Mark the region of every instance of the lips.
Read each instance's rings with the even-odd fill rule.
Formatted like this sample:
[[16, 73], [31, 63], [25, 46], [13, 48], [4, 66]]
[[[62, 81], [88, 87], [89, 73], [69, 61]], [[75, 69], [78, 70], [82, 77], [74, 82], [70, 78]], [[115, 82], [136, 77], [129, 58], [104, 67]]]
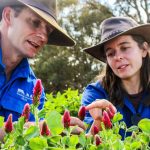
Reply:
[[128, 65], [129, 64], [123, 64], [125, 65], [120, 65], [120, 66], [116, 68], [118, 69], [125, 69]]
[[40, 44], [35, 43], [37, 42], [31, 41], [28, 40], [28, 43], [33, 47], [37, 49], [40, 48]]

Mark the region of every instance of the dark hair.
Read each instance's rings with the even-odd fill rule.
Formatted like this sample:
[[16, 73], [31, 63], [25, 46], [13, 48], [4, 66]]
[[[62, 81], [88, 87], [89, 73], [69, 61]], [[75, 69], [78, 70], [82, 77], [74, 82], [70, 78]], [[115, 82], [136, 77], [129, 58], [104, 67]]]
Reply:
[[[24, 8], [26, 7], [23, 5], [12, 5], [14, 6], [10, 6], [15, 12], [15, 17], [17, 17], [23, 9]], [[0, 22], [2, 18], [2, 13], [4, 8], [2, 9], [0, 9]]]
[[[121, 83], [121, 79], [114, 74], [112, 70], [107, 63], [106, 69], [106, 73], [102, 80], [102, 84], [104, 88], [107, 92], [108, 93], [109, 99], [114, 105], [123, 105], [123, 101], [124, 93], [126, 93], [126, 92]], [[145, 89], [146, 90], [150, 89], [150, 68], [149, 70], [150, 64], [150, 56], [149, 51], [145, 58], [143, 58], [143, 61], [140, 73], [141, 88], [142, 86], [144, 92]], [[142, 48], [145, 41], [143, 37], [136, 35], [131, 35], [132, 38], [137, 42], [139, 47]]]

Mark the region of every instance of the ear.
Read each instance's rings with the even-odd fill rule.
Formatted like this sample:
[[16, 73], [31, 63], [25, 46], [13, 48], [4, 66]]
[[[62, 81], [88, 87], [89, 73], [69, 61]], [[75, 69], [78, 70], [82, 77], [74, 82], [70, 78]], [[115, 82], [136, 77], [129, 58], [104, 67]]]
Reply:
[[150, 48], [148, 43], [146, 42], [144, 42], [143, 45], [142, 50], [142, 54], [143, 58], [146, 57], [147, 53], [148, 53], [149, 49]]
[[12, 9], [13, 8], [7, 7], [6, 6], [3, 10], [2, 15], [2, 19], [6, 24], [7, 25], [9, 26], [11, 24], [12, 16], [12, 12], [13, 14]]

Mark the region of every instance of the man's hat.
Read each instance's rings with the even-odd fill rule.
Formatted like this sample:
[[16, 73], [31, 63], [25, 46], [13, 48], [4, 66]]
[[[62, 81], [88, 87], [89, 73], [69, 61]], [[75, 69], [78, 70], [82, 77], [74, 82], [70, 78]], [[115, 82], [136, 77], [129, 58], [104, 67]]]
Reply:
[[6, 6], [11, 6], [24, 5], [31, 9], [31, 10], [37, 14], [43, 19], [50, 25], [54, 27], [54, 31], [49, 35], [48, 40], [48, 44], [54, 45], [65, 46], [71, 46], [75, 45], [75, 43], [73, 39], [67, 34], [65, 30], [64, 30], [58, 25], [56, 15], [56, 0], [0, 0], [0, 9], [2, 9]]
[[97, 45], [87, 48], [83, 49], [83, 50], [101, 61], [106, 62], [106, 59], [104, 51], [104, 44], [109, 41], [121, 35], [137, 35], [142, 36], [149, 44], [150, 40], [150, 25], [149, 23], [141, 25], [139, 25], [136, 21], [129, 17], [112, 17], [107, 19], [102, 22], [100, 27], [101, 37], [101, 41]]

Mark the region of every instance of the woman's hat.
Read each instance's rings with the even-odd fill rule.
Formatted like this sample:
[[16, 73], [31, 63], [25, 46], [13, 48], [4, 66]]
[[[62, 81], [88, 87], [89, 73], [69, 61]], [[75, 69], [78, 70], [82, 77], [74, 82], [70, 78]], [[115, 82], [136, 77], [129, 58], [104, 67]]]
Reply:
[[107, 19], [102, 22], [100, 27], [101, 37], [101, 41], [97, 45], [87, 48], [83, 49], [83, 50], [101, 61], [106, 62], [106, 60], [104, 50], [104, 44], [109, 41], [121, 35], [139, 35], [143, 37], [149, 44], [150, 40], [150, 25], [149, 23], [141, 25], [139, 25], [136, 21], [129, 17], [112, 17], [108, 19]]
[[31, 10], [37, 14], [49, 24], [49, 25], [54, 27], [54, 31], [50, 34], [48, 38], [48, 42], [47, 44], [63, 46], [71, 46], [75, 45], [75, 43], [73, 39], [67, 34], [65, 30], [64, 30], [58, 25], [56, 15], [56, 0], [0, 0], [0, 7], [1, 11], [5, 6], [13, 6], [24, 5], [31, 9]]

